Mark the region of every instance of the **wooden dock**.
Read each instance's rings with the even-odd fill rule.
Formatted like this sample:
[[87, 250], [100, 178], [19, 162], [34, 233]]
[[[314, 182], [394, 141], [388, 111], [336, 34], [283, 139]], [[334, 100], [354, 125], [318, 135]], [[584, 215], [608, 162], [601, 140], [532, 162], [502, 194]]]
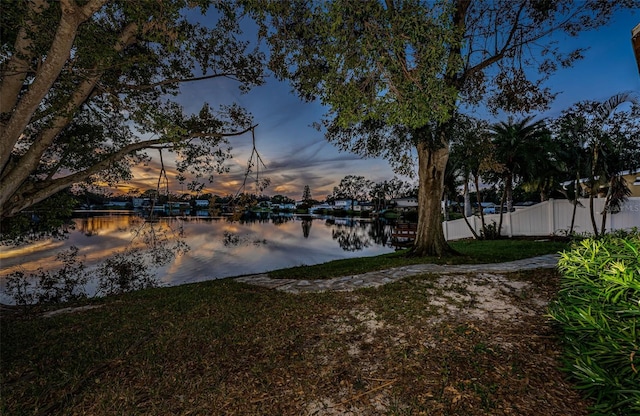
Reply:
[[417, 223], [399, 223], [392, 227], [392, 242], [394, 246], [403, 246], [412, 244], [415, 240], [417, 231]]

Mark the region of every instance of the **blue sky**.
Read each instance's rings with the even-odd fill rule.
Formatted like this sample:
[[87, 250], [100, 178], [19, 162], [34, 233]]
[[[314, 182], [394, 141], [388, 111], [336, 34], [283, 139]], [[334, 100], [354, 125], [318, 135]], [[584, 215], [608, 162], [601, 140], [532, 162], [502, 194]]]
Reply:
[[[180, 98], [187, 111], [198, 111], [204, 101], [214, 105], [236, 102], [250, 110], [258, 126], [256, 130], [256, 145], [267, 167], [263, 174], [271, 179], [271, 185], [263, 192], [268, 195], [283, 194], [295, 199], [300, 199], [305, 185], [310, 185], [313, 198], [323, 200], [345, 175], [361, 175], [373, 181], [389, 180], [395, 175], [385, 160], [375, 159], [363, 159], [353, 154], [340, 152], [324, 139], [323, 135], [312, 127], [312, 123], [320, 121], [324, 111], [319, 103], [303, 103], [291, 92], [288, 84], [268, 77], [266, 84], [242, 95], [234, 82], [227, 80], [215, 80], [210, 82], [186, 85]], [[576, 102], [584, 100], [604, 100], [617, 93], [625, 91], [640, 91], [640, 77], [631, 45], [631, 29], [640, 22], [640, 13], [618, 13], [607, 26], [595, 31], [582, 33], [578, 38], [557, 37], [561, 45], [588, 47], [584, 58], [570, 68], [557, 71], [546, 84], [559, 94], [549, 110], [539, 117], [555, 117], [564, 109]], [[251, 134], [232, 139], [233, 159], [230, 163], [231, 173], [218, 176], [213, 184], [207, 184], [207, 190], [220, 195], [233, 194], [240, 188], [252, 146]], [[153, 164], [146, 169], [136, 169], [133, 186], [144, 189], [157, 182], [157, 171]], [[181, 187], [170, 175], [172, 190], [180, 191]], [[497, 118], [484, 117], [491, 122], [501, 120]], [[486, 114], [480, 107], [476, 114]], [[253, 186], [246, 191], [255, 192]]]

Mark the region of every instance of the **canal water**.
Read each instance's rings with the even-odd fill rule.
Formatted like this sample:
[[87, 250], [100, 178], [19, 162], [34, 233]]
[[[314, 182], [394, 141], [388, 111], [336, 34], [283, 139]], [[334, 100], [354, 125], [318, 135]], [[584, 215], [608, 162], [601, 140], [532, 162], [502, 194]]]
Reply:
[[133, 215], [116, 215], [115, 214], [73, 219], [75, 226], [63, 240], [50, 239], [39, 241], [22, 247], [0, 246], [0, 303], [13, 303], [5, 290], [6, 277], [17, 270], [27, 275], [40, 269], [51, 270], [62, 265], [57, 256], [73, 247], [78, 248], [78, 258], [88, 267], [98, 267], [100, 263], [117, 253], [133, 248], [146, 250], [151, 246], [175, 247], [176, 242], [185, 246], [186, 250], [164, 266], [149, 265], [161, 285], [176, 285], [240, 275], [259, 273], [292, 266], [311, 265], [344, 258], [372, 256], [392, 252], [390, 224], [366, 219], [351, 219], [289, 215], [279, 216], [271, 214], [269, 218], [234, 221], [224, 218], [166, 218], [152, 223]]

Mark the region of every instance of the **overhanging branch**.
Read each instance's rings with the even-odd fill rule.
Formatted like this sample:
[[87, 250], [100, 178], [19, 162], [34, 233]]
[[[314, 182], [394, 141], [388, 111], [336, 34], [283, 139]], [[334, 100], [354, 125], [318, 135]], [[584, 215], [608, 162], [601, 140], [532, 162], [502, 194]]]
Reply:
[[[90, 167], [72, 174], [49, 181], [46, 185], [39, 187], [32, 183], [24, 184], [13, 193], [16, 195], [20, 195], [18, 199], [12, 199], [3, 206], [2, 213], [2, 217], [10, 217], [32, 205], [43, 200], [55, 193], [67, 188], [76, 183], [84, 181], [89, 177], [106, 169], [115, 162], [122, 159], [132, 153], [140, 150], [152, 148], [170, 148], [173, 144], [167, 143], [164, 139], [160, 139], [147, 140], [130, 144], [113, 153], [107, 155], [100, 161]], [[257, 127], [257, 124], [237, 132], [209, 134], [205, 136], [230, 137], [239, 136], [248, 132]], [[190, 136], [183, 139], [187, 140]]]
[[121, 86], [130, 90], [139, 91], [151, 89], [165, 85], [185, 83], [224, 77], [236, 81], [240, 81], [235, 77], [236, 73], [217, 73], [199, 77], [186, 78], [182, 79], [169, 79], [146, 85], [134, 85], [128, 84]]

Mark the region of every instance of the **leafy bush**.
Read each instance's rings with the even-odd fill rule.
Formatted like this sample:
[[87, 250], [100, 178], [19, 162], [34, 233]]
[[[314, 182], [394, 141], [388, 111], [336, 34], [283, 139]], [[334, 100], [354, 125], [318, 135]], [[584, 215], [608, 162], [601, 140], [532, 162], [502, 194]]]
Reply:
[[98, 284], [98, 294], [107, 295], [119, 294], [128, 292], [157, 286], [157, 282], [154, 274], [149, 271], [149, 267], [144, 258], [143, 253], [139, 250], [130, 250], [130, 251], [116, 254], [104, 261], [97, 270]]
[[113, 255], [102, 263], [94, 270], [88, 271], [79, 257], [77, 248], [73, 246], [71, 248], [58, 254], [55, 258], [62, 262], [62, 268], [50, 271], [39, 269], [35, 272], [26, 274], [20, 270], [8, 275], [5, 290], [8, 295], [12, 297], [17, 305], [25, 306], [37, 304], [48, 304], [69, 302], [89, 297], [86, 291], [86, 286], [92, 276], [96, 280], [97, 290], [94, 296], [118, 294], [157, 286], [158, 282], [149, 263], [155, 261], [154, 265], [166, 264], [168, 257], [165, 251], [147, 253], [147, 259], [141, 250], [132, 249]]
[[486, 224], [481, 231], [481, 237], [484, 239], [488, 240], [492, 240], [499, 239], [500, 237], [500, 232], [498, 228], [498, 226], [494, 220], [490, 224]]
[[73, 207], [77, 204], [77, 200], [67, 191], [56, 194], [35, 205], [27, 212], [23, 212], [14, 216], [0, 220], [0, 244], [5, 245], [15, 245], [22, 244], [49, 238], [59, 239], [63, 239], [67, 238], [69, 230], [72, 230], [75, 226], [72, 220], [72, 215]]
[[[41, 303], [60, 303], [74, 301], [89, 297], [113, 295], [157, 286], [158, 282], [155, 273], [156, 269], [170, 263], [174, 258], [187, 252], [190, 248], [184, 241], [184, 230], [180, 222], [176, 228], [170, 223], [158, 223], [142, 221], [141, 225], [132, 230], [133, 235], [130, 246], [121, 252], [113, 254], [97, 266], [88, 270], [76, 247], [60, 252], [55, 259], [62, 263], [62, 267], [56, 269], [54, 263], [52, 270], [39, 269], [29, 274], [22, 271], [13, 272], [7, 276], [5, 293], [14, 299], [16, 305], [26, 306]], [[96, 287], [92, 293], [87, 293], [87, 285]], [[259, 241], [253, 244], [263, 244]]]
[[14, 272], [7, 277], [6, 292], [13, 297], [17, 305], [25, 306], [36, 303], [59, 303], [73, 301], [87, 297], [84, 287], [88, 280], [84, 265], [78, 258], [78, 247], [72, 246], [69, 250], [61, 252], [56, 256], [57, 260], [62, 262], [62, 267], [55, 271], [45, 271], [40, 269], [26, 277], [22, 271]]
[[629, 233], [618, 233], [597, 239], [587, 239], [574, 243], [570, 250], [563, 253], [558, 265], [563, 275], [562, 286], [557, 298], [550, 306], [550, 316], [559, 323], [563, 334], [565, 367], [580, 389], [595, 402], [592, 410], [597, 414], [618, 415], [640, 415], [640, 358], [638, 334], [640, 330], [640, 234], [635, 230]]

